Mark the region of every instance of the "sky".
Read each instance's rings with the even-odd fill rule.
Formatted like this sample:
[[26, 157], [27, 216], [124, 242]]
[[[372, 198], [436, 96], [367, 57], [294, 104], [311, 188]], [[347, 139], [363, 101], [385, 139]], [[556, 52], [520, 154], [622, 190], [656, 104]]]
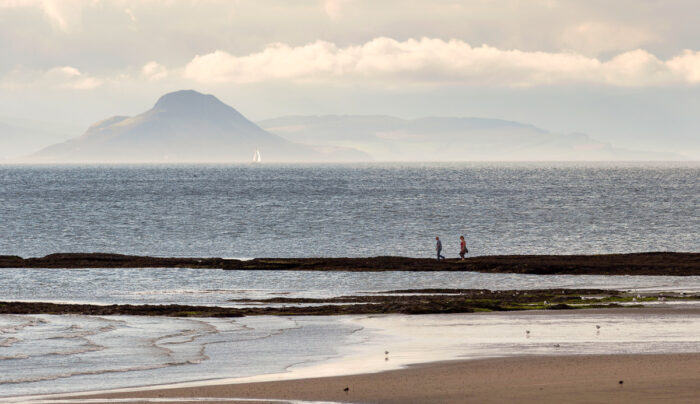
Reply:
[[498, 118], [523, 122], [561, 133], [583, 132], [619, 147], [674, 152], [700, 160], [700, 4], [697, 0], [477, 0], [453, 1], [399, 0], [0, 0], [0, 119], [30, 119], [82, 128], [112, 115], [133, 115], [149, 109], [161, 94], [181, 89], [192, 89], [213, 94], [254, 121], [285, 115], [359, 114], [386, 114], [400, 117], [451, 116]]

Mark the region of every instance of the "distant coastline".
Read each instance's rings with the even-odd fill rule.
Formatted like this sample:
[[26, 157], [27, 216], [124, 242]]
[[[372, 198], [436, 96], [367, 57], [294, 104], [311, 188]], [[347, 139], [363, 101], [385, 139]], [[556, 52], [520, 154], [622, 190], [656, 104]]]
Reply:
[[453, 259], [437, 262], [433, 259], [384, 256], [361, 258], [257, 258], [250, 260], [215, 258], [174, 258], [98, 253], [60, 253], [38, 258], [24, 258], [17, 256], [0, 255], [0, 268], [184, 268], [240, 270], [336, 271], [370, 272], [387, 271], [462, 271], [492, 273], [510, 273], [544, 275], [566, 274], [571, 275], [629, 275], [700, 276], [700, 252], [647, 252], [643, 253], [588, 255], [502, 255], [470, 257], [464, 260]]

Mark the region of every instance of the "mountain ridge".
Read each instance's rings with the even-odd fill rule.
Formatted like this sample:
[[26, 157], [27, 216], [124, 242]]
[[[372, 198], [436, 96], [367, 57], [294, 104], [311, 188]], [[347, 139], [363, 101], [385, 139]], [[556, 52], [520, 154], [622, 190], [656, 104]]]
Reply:
[[80, 136], [44, 148], [29, 157], [29, 162], [54, 163], [250, 163], [255, 150], [260, 150], [264, 162], [312, 162], [413, 161], [636, 161], [687, 160], [677, 154], [639, 151], [621, 149], [580, 132], [563, 134], [551, 132], [533, 125], [510, 120], [474, 117], [431, 116], [409, 119], [380, 114], [364, 115], [333, 114], [321, 115], [290, 115], [254, 122], [213, 95], [200, 93], [194, 90], [180, 90], [161, 95], [150, 109], [134, 116], [115, 115], [94, 123]]
[[249, 162], [255, 150], [259, 150], [267, 162], [368, 160], [367, 155], [348, 149], [336, 149], [325, 153], [309, 145], [297, 144], [264, 130], [237, 111], [214, 96], [191, 90], [181, 90], [162, 95], [150, 109], [133, 117], [117, 115], [97, 122], [90, 126], [83, 135], [64, 142], [46, 147], [32, 156], [35, 161], [48, 162], [118, 162], [136, 163], [143, 162], [209, 162], [234, 163]]
[[578, 132], [559, 134], [532, 125], [509, 120], [473, 117], [444, 117], [436, 116], [407, 119], [383, 115], [290, 115], [256, 122], [263, 128], [293, 141], [351, 147], [367, 152], [376, 160], [389, 161], [575, 161], [686, 160], [678, 154], [629, 150], [614, 147], [610, 143], [599, 141], [586, 134]]

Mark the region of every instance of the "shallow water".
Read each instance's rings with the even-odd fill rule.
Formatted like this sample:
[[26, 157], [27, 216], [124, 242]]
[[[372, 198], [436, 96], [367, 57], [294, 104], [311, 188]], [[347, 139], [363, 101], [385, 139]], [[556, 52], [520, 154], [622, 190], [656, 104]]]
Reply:
[[130, 387], [185, 382], [184, 386], [374, 372], [395, 369], [410, 364], [452, 359], [521, 355], [617, 354], [643, 353], [700, 352], [700, 315], [666, 313], [633, 315], [616, 312], [583, 315], [575, 312], [549, 312], [543, 315], [515, 313], [404, 316], [399, 315], [316, 317], [254, 317], [238, 319], [196, 319], [146, 318], [123, 316], [96, 317], [86, 316], [0, 316], [0, 326], [16, 339], [2, 349], [18, 358], [2, 360], [3, 374], [0, 378], [0, 397]]
[[120, 316], [96, 317], [92, 316], [0, 315], [0, 328], [3, 332], [0, 342], [0, 363], [3, 370], [0, 376], [0, 396], [52, 393], [90, 389], [95, 390], [119, 387], [169, 383], [179, 381], [245, 376], [284, 372], [289, 366], [322, 361], [337, 354], [338, 343], [352, 343], [353, 333], [361, 327], [325, 318], [313, 318], [252, 317], [237, 319], [185, 319]]
[[700, 292], [700, 276], [679, 277], [661, 276], [600, 276], [497, 274], [465, 272], [323, 272], [301, 271], [229, 271], [210, 269], [179, 269], [0, 269], [0, 288], [3, 300], [113, 304], [179, 304], [235, 306], [231, 299], [262, 299], [274, 297], [332, 297], [390, 290], [424, 288], [462, 288], [500, 290], [558, 288], [593, 288], [644, 291], [673, 291]]

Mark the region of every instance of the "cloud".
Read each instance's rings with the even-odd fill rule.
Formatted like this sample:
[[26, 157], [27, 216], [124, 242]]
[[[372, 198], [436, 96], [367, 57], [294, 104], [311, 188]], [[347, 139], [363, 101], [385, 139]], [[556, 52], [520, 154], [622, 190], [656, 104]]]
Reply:
[[167, 77], [168, 73], [166, 67], [154, 61], [151, 61], [144, 65], [141, 70], [141, 76], [151, 81], [159, 80]]
[[280, 80], [309, 82], [350, 81], [355, 80], [369, 82], [455, 83], [481, 86], [522, 87], [588, 83], [617, 86], [647, 86], [673, 84], [694, 84], [700, 81], [700, 53], [688, 51], [666, 62], [642, 49], [622, 53], [606, 61], [571, 52], [530, 52], [518, 50], [505, 50], [485, 45], [474, 47], [464, 41], [427, 38], [399, 41], [384, 37], [379, 37], [357, 46], [339, 47], [331, 42], [319, 41], [295, 47], [282, 43], [270, 44], [260, 52], [237, 56], [221, 50], [195, 57], [184, 67], [184, 77], [202, 83], [251, 83]]
[[675, 73], [684, 77], [688, 82], [697, 84], [700, 83], [700, 51], [685, 50], [682, 54], [671, 59], [666, 63]]
[[21, 89], [35, 87], [46, 89], [90, 90], [103, 86], [104, 80], [99, 78], [87, 75], [79, 71], [77, 68], [69, 66], [62, 66], [53, 68], [46, 71], [31, 71], [17, 68], [4, 76], [0, 81], [0, 87], [8, 89]]

